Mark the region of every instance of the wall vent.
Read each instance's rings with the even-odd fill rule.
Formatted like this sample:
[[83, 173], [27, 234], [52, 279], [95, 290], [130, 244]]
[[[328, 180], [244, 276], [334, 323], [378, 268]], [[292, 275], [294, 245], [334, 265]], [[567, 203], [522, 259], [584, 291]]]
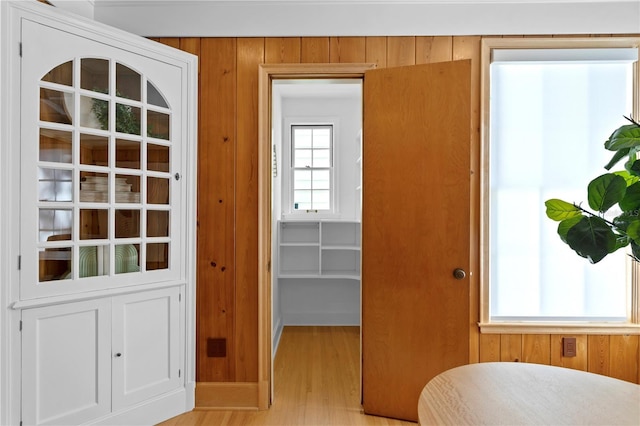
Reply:
[[207, 338], [207, 357], [226, 357], [226, 351], [227, 353], [226, 344], [226, 338]]

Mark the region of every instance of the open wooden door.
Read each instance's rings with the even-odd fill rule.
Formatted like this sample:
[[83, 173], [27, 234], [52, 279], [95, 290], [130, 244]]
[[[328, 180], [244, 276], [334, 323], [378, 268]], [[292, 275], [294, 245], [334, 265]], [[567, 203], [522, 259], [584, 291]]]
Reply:
[[363, 406], [367, 414], [417, 421], [417, 405], [420, 391], [432, 377], [450, 368], [468, 363], [469, 345], [470, 183], [470, 60], [366, 71], [364, 86], [362, 264], [362, 312]]

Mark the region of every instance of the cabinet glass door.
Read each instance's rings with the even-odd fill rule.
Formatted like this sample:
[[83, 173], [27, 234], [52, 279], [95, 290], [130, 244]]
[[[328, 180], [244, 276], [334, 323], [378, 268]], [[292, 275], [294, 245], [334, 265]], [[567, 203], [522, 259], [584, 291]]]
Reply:
[[25, 20], [23, 27], [22, 136], [21, 154], [22, 222], [21, 226], [22, 268], [21, 299], [177, 279], [182, 277], [181, 245], [182, 183], [179, 178], [182, 166], [180, 147], [182, 113], [181, 75], [178, 67]]

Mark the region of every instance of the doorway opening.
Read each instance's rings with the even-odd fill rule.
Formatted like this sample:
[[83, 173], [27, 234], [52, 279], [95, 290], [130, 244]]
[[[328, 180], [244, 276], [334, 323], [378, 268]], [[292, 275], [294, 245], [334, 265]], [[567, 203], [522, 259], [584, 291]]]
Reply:
[[356, 64], [263, 65], [260, 70], [259, 163], [259, 267], [260, 357], [259, 372], [261, 381], [259, 400], [261, 406], [268, 407], [273, 399], [273, 360], [283, 325], [360, 325], [360, 170], [362, 111], [362, 82], [364, 71], [375, 66]]
[[[308, 327], [360, 326], [360, 277], [361, 167], [362, 79], [281, 79], [272, 82], [272, 221], [272, 358], [275, 359], [284, 327], [295, 327], [297, 332], [314, 329]], [[303, 361], [320, 367], [324, 360], [307, 357]], [[353, 375], [359, 377], [359, 368]]]

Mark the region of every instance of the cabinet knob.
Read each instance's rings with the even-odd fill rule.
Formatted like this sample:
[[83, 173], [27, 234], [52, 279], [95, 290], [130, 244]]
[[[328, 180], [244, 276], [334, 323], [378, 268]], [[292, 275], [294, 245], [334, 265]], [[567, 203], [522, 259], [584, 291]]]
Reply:
[[457, 268], [453, 271], [453, 275], [455, 279], [460, 280], [464, 279], [466, 277], [466, 273], [463, 269], [459, 268]]
[[119, 352], [115, 354], [114, 357], [117, 358], [121, 357], [122, 355], [123, 354]]

